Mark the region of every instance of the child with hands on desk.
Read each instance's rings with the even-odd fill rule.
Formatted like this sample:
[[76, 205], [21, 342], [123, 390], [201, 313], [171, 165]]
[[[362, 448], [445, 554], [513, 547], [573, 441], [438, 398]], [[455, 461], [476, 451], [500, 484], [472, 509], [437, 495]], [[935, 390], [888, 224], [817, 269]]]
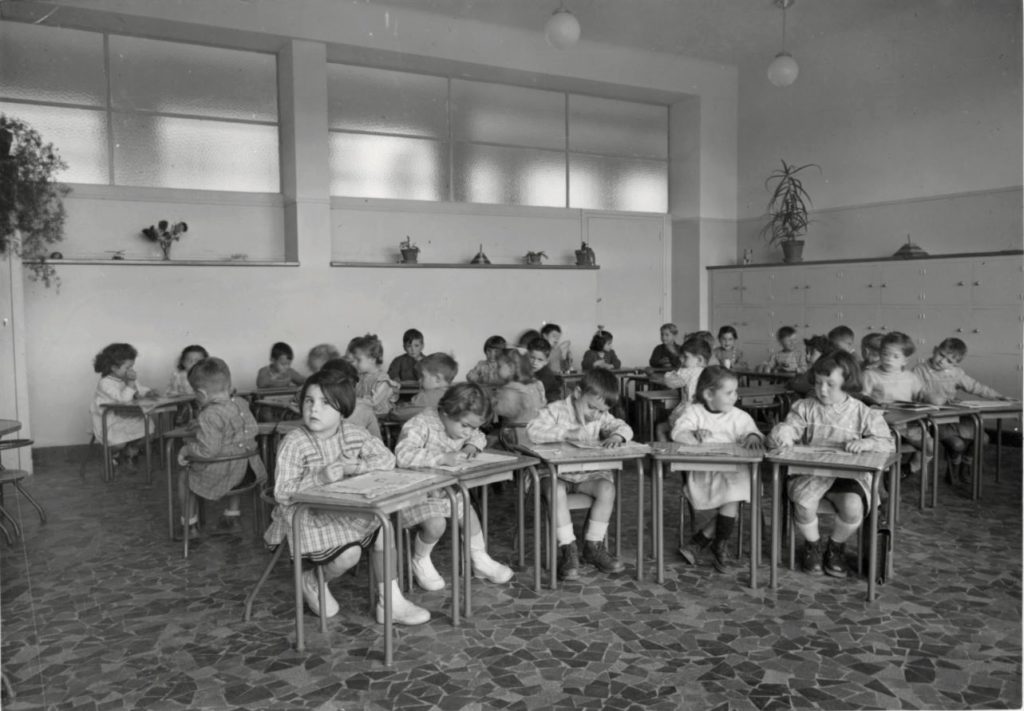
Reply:
[[[609, 410], [619, 401], [618, 381], [610, 371], [594, 369], [585, 372], [569, 397], [549, 404], [527, 425], [526, 432], [531, 441], [538, 444], [564, 441], [599, 442], [603, 448], [616, 448], [630, 441], [634, 434], [628, 424], [610, 414]], [[611, 471], [561, 473], [556, 489], [556, 501], [548, 503], [556, 508], [556, 536], [559, 548], [557, 569], [559, 580], [574, 580], [579, 578], [580, 559], [567, 498], [569, 492], [585, 493], [593, 498], [584, 536], [582, 561], [592, 564], [604, 573], [618, 573], [624, 571], [625, 565], [607, 550], [604, 541], [615, 500], [616, 491]]]
[[[92, 417], [94, 437], [103, 444], [103, 430], [102, 426], [103, 404], [128, 404], [144, 398], [157, 398], [157, 393], [139, 383], [133, 366], [139, 352], [128, 343], [111, 343], [95, 356], [93, 364], [95, 372], [101, 374], [90, 409]], [[107, 414], [107, 434], [106, 444], [116, 450], [123, 449], [126, 463], [133, 470], [139, 451], [139, 444], [145, 435], [145, 423], [142, 415], [113, 412]], [[112, 464], [118, 465], [118, 457], [116, 451], [112, 456]]]
[[[850, 395], [862, 389], [860, 369], [854, 356], [844, 351], [837, 351], [815, 361], [810, 371], [814, 379], [813, 396], [794, 403], [785, 421], [773, 427], [768, 439], [769, 448], [786, 448], [798, 444], [837, 447], [851, 453], [893, 451], [893, 437], [881, 414]], [[853, 479], [830, 476], [827, 471], [793, 474], [791, 469], [787, 492], [794, 506], [795, 525], [805, 540], [800, 562], [804, 571], [813, 575], [826, 574], [844, 579], [848, 574], [844, 545], [862, 524], [871, 491], [871, 474], [858, 472]], [[817, 509], [822, 497], [828, 498], [837, 511], [833, 530], [825, 548], [823, 562], [820, 548]]]

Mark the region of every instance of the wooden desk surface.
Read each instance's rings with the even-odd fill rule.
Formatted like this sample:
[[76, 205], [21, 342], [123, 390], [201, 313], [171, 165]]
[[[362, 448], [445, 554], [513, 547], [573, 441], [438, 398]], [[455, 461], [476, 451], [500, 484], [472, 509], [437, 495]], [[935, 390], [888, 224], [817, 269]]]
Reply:
[[166, 407], [176, 406], [194, 401], [197, 397], [193, 394], [189, 394], [167, 397], [149, 398], [145, 397], [125, 403], [105, 403], [100, 405], [101, 409], [120, 410], [136, 411], [142, 414], [147, 414]]
[[802, 466], [812, 465], [823, 468], [850, 471], [878, 471], [886, 469], [894, 463], [896, 456], [895, 451], [850, 453], [836, 447], [796, 445], [795, 446], [772, 450], [765, 454], [765, 461], [778, 464]]
[[673, 442], [652, 442], [650, 446], [652, 459], [669, 462], [678, 461], [705, 461], [709, 463], [740, 463], [761, 462], [764, 457], [764, 451], [750, 450], [739, 444], [719, 443], [700, 445], [690, 445]]
[[456, 479], [451, 475], [434, 471], [426, 471], [395, 469], [386, 472], [409, 475], [410, 480], [407, 487], [370, 498], [363, 495], [336, 490], [338, 484], [349, 483], [361, 477], [370, 476], [382, 472], [369, 472], [331, 484], [299, 491], [292, 494], [291, 503], [315, 508], [319, 506], [328, 508], [363, 509], [370, 511], [381, 511], [387, 515], [396, 511], [426, 495], [427, 492], [456, 484]]
[[526, 440], [519, 443], [518, 447], [529, 455], [551, 464], [572, 463], [597, 463], [609, 461], [623, 461], [644, 458], [650, 453], [650, 447], [644, 444], [630, 442], [618, 447], [600, 448], [581, 448], [567, 442], [547, 443], [536, 443]]
[[772, 397], [786, 393], [787, 389], [781, 385], [767, 385], [740, 387], [736, 390], [739, 398]]

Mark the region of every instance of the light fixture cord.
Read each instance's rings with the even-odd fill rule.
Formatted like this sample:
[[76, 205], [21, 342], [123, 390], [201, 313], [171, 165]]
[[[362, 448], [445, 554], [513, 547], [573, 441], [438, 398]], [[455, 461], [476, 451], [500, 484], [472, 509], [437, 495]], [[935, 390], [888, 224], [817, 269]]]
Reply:
[[786, 28], [786, 14], [787, 10], [785, 2], [782, 7], [783, 12], [782, 25], [782, 52], [785, 52]]

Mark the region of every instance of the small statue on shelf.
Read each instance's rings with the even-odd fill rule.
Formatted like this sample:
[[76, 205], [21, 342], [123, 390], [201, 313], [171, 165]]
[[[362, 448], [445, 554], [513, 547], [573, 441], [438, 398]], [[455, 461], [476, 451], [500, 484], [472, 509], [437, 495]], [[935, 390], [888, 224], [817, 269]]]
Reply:
[[489, 259], [483, 251], [482, 244], [479, 247], [478, 253], [474, 256], [470, 263], [476, 265], [487, 265], [491, 264]]

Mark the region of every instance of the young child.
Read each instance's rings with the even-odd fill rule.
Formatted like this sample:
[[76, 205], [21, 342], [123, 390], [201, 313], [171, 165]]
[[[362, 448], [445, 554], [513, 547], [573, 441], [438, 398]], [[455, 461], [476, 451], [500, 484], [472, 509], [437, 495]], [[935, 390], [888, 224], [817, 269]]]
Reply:
[[[854, 357], [845, 351], [838, 351], [817, 360], [811, 369], [814, 380], [814, 396], [795, 402], [785, 421], [775, 426], [769, 435], [768, 446], [772, 448], [790, 447], [796, 444], [838, 446], [849, 452], [892, 451], [894, 447], [892, 435], [880, 412], [867, 406], [850, 395], [862, 389], [859, 367]], [[795, 523], [805, 542], [801, 557], [802, 570], [813, 575], [827, 574], [840, 579], [848, 575], [844, 545], [862, 523], [871, 492], [871, 474], [863, 473], [854, 479], [796, 473], [788, 478], [787, 491], [795, 510]], [[833, 530], [825, 548], [823, 563], [817, 514], [818, 503], [824, 495], [835, 506], [837, 513]]]
[[825, 335], [817, 335], [804, 340], [807, 365], [807, 370], [798, 374], [786, 383], [787, 390], [794, 392], [801, 397], [806, 397], [813, 390], [813, 378], [810, 368], [820, 358], [833, 352], [832, 346]]
[[758, 369], [763, 372], [798, 373], [805, 369], [805, 360], [804, 353], [795, 349], [796, 339], [796, 330], [789, 326], [784, 326], [778, 329], [776, 338], [781, 350], [772, 351], [767, 362], [763, 363]]
[[667, 421], [659, 422], [655, 427], [655, 438], [659, 441], [668, 441], [675, 423], [687, 406], [694, 402], [697, 391], [697, 383], [703, 370], [707, 366], [711, 356], [711, 350], [704, 338], [691, 338], [686, 340], [681, 347], [681, 366], [677, 371], [666, 373], [665, 378], [665, 383], [668, 388], [680, 388], [680, 401], [668, 415]]
[[884, 335], [880, 333], [874, 332], [866, 335], [861, 339], [861, 354], [862, 358], [861, 367], [864, 370], [877, 367], [880, 361], [881, 343]]
[[[905, 334], [896, 331], [885, 334], [881, 341], [880, 360], [877, 367], [863, 371], [863, 394], [876, 404], [887, 404], [896, 401], [910, 402], [922, 400], [924, 396], [924, 388], [921, 379], [914, 373], [906, 369], [908, 360], [915, 350], [913, 340]], [[910, 474], [920, 473], [921, 465], [920, 450], [925, 449], [927, 454], [931, 456], [932, 442], [930, 437], [924, 437], [921, 427], [916, 426], [912, 429], [905, 424], [898, 426], [897, 430], [901, 435], [904, 442], [915, 449], [910, 460]]]
[[[199, 408], [194, 432], [179, 451], [177, 460], [182, 469], [178, 482], [184, 532], [190, 539], [199, 537], [196, 496], [211, 500], [220, 500], [251, 475], [250, 481], [266, 481], [267, 473], [257, 451], [258, 425], [246, 402], [232, 397], [231, 375], [227, 364], [219, 358], [206, 358], [189, 370], [189, 381], [196, 395]], [[228, 496], [226, 507], [218, 524], [218, 534], [240, 534], [240, 498], [237, 494]], [[253, 453], [248, 459], [205, 464], [189, 462], [190, 458], [212, 458], [247, 452]]]
[[399, 394], [399, 384], [388, 377], [381, 367], [383, 359], [383, 349], [380, 339], [374, 334], [366, 334], [365, 336], [353, 338], [348, 345], [347, 356], [359, 374], [359, 381], [356, 387], [357, 397], [368, 402], [376, 415], [387, 415], [397, 402]]
[[[751, 450], [763, 450], [763, 438], [751, 416], [736, 407], [738, 382], [736, 376], [723, 366], [709, 366], [703, 370], [697, 383], [695, 402], [685, 408], [672, 429], [672, 441], [688, 444], [715, 443], [738, 443]], [[734, 526], [740, 502], [749, 502], [750, 481], [747, 473], [694, 471], [687, 474], [686, 491], [694, 510], [697, 532], [683, 545], [681, 530], [679, 552], [688, 564], [696, 565], [699, 552], [710, 545], [715, 569], [721, 573], [729, 572], [733, 560], [727, 545]]]
[[341, 357], [341, 353], [334, 345], [327, 343], [323, 343], [315, 346], [308, 352], [306, 364], [310, 373], [315, 373], [322, 369], [325, 363]]
[[[395, 452], [399, 467], [423, 467], [450, 466], [474, 457], [486, 446], [486, 439], [479, 429], [492, 415], [489, 399], [480, 384], [461, 383], [448, 388], [435, 409], [428, 408], [408, 421], [403, 427]], [[449, 500], [438, 491], [430, 494], [425, 502], [403, 510], [403, 523], [408, 526], [420, 525], [413, 547], [412, 570], [417, 583], [427, 591], [441, 590], [445, 583], [430, 559], [430, 554], [445, 529], [445, 519], [452, 514]], [[477, 513], [470, 510], [470, 553], [474, 575], [497, 584], [507, 583], [513, 576], [510, 568], [494, 560], [489, 556]]]
[[[960, 365], [967, 353], [967, 345], [959, 338], [946, 338], [934, 349], [931, 358], [915, 367], [913, 372], [921, 379], [924, 391], [924, 399], [933, 404], [942, 405], [956, 402], [959, 390], [979, 397], [1006, 400], [1012, 399], [985, 385], [966, 374]], [[963, 418], [956, 424], [939, 424], [938, 435], [947, 457], [946, 479], [951, 483], [970, 483], [973, 464], [970, 443], [976, 435], [972, 418]]]
[[420, 375], [420, 390], [409, 403], [396, 406], [392, 413], [393, 417], [401, 422], [405, 422], [428, 408], [437, 408], [441, 399], [457, 375], [458, 369], [458, 363], [448, 354], [438, 352], [424, 357], [419, 361], [418, 368]]
[[[619, 391], [617, 378], [608, 371], [595, 369], [585, 372], [569, 397], [549, 404], [526, 427], [527, 436], [535, 443], [570, 441], [597, 442], [608, 448], [621, 446], [632, 439], [634, 433], [627, 423], [611, 415], [609, 411], [619, 400]], [[562, 580], [578, 580], [581, 556], [578, 550], [567, 499], [568, 492], [586, 493], [594, 499], [585, 529], [582, 562], [593, 564], [602, 573], [618, 573], [624, 571], [625, 565], [607, 550], [604, 540], [615, 501], [615, 488], [613, 476], [610, 471], [564, 472], [557, 483], [555, 502], [547, 502], [555, 507], [557, 527], [555, 532], [559, 549], [557, 568], [558, 578]]]
[[507, 422], [525, 423], [534, 419], [547, 402], [545, 387], [535, 376], [530, 358], [521, 354], [515, 350], [507, 350], [498, 358], [499, 373], [506, 383], [496, 392], [494, 407], [495, 414]]
[[[383, 537], [377, 534], [379, 525], [374, 518], [314, 510], [305, 513], [298, 541], [291, 540], [293, 508], [292, 497], [297, 492], [370, 471], [395, 468], [395, 457], [379, 440], [360, 428], [343, 421], [352, 413], [356, 399], [354, 385], [343, 374], [323, 369], [306, 380], [301, 392], [303, 426], [288, 433], [278, 449], [274, 494], [277, 505], [273, 510], [272, 523], [264, 537], [268, 545], [277, 546], [287, 539], [293, 555], [302, 555], [315, 566], [323, 566], [325, 580], [335, 579], [359, 562], [362, 546], [374, 545], [372, 563], [377, 581], [383, 581]], [[404, 599], [393, 570], [389, 571], [394, 622], [407, 625], [423, 624], [430, 619], [430, 612]], [[312, 569], [302, 573], [302, 592], [307, 605], [316, 614], [320, 615], [320, 600], [316, 575]], [[339, 611], [339, 605], [327, 588], [324, 601], [326, 617], [334, 617]], [[384, 583], [378, 582], [377, 623], [384, 624]]]
[[[376, 415], [368, 402], [357, 398], [351, 414], [343, 418], [345, 422], [362, 428], [378, 439], [382, 439], [382, 435], [379, 422]], [[359, 381], [359, 375], [354, 366], [343, 358], [339, 357], [327, 361], [317, 372], [323, 371], [336, 372], [349, 381], [354, 389]]]
[[549, 344], [552, 351], [548, 361], [553, 373], [560, 374], [571, 371], [572, 367], [571, 343], [567, 340], [561, 341], [562, 331], [558, 324], [548, 323], [542, 327], [540, 334]]
[[676, 340], [679, 333], [678, 327], [673, 323], [667, 323], [661, 326], [660, 333], [661, 343], [653, 349], [649, 361], [650, 367], [660, 369], [678, 369], [680, 365], [679, 345]]
[[272, 345], [270, 356], [270, 363], [259, 370], [257, 376], [257, 388], [263, 389], [268, 388], [284, 388], [302, 385], [304, 381], [303, 377], [291, 367], [294, 357], [293, 349], [286, 343], [278, 342]]
[[727, 325], [721, 327], [718, 332], [718, 346], [713, 349], [712, 355], [718, 364], [728, 369], [745, 369], [747, 365], [742, 352], [736, 346], [738, 339], [738, 333], [734, 327]]
[[418, 329], [407, 329], [403, 335], [403, 348], [405, 353], [393, 359], [388, 368], [388, 376], [392, 381], [405, 382], [415, 381], [419, 379], [419, 374], [417, 370], [417, 365], [423, 357], [424, 343], [424, 336]]
[[621, 368], [621, 362], [612, 348], [613, 334], [600, 328], [592, 339], [589, 350], [585, 352], [581, 365], [583, 371], [589, 370], [593, 368], [614, 369]]
[[535, 377], [544, 387], [546, 402], [550, 403], [561, 399], [563, 383], [561, 377], [552, 371], [549, 364], [551, 351], [551, 347], [548, 341], [542, 337], [538, 336], [527, 345], [527, 354]]
[[[101, 374], [90, 409], [94, 435], [97, 441], [103, 443], [102, 417], [103, 413], [102, 405], [117, 403], [130, 403], [141, 398], [155, 396], [148, 388], [138, 383], [134, 365], [138, 351], [128, 343], [111, 343], [95, 356], [93, 364], [95, 372]], [[122, 449], [128, 467], [133, 470], [139, 451], [139, 444], [146, 434], [142, 415], [127, 415], [112, 411], [107, 416], [107, 443], [114, 451], [111, 462], [116, 466], [120, 463], [117, 451]]]
[[856, 354], [855, 336], [854, 332], [848, 327], [844, 325], [840, 325], [830, 330], [827, 336], [830, 342], [835, 350], [842, 350], [851, 354]]
[[479, 361], [467, 374], [466, 378], [468, 382], [477, 383], [488, 388], [495, 388], [501, 386], [504, 382], [498, 373], [498, 357], [506, 347], [506, 341], [502, 336], [494, 335], [486, 339], [483, 348], [485, 355], [485, 360]]
[[193, 390], [188, 379], [189, 370], [197, 363], [209, 357], [208, 351], [200, 345], [190, 345], [183, 349], [180, 355], [176, 369], [169, 382], [166, 392], [167, 397], [192, 394]]

